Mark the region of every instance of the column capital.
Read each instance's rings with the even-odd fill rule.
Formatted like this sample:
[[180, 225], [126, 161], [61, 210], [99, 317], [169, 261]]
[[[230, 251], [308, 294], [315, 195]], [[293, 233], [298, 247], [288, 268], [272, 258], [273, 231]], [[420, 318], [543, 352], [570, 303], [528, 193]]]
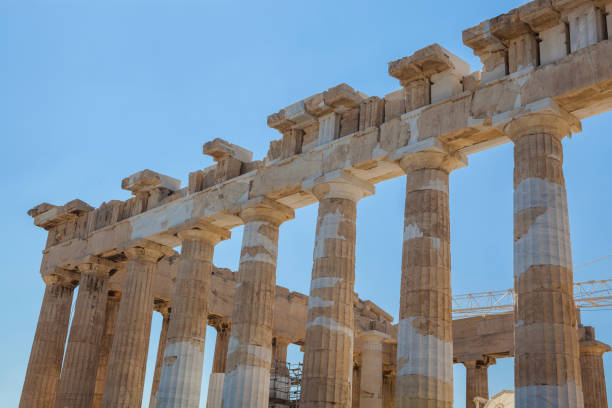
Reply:
[[292, 344], [292, 341], [289, 339], [284, 337], [278, 336], [273, 336], [273, 344], [276, 346], [281, 346], [286, 347], [291, 344]]
[[503, 126], [503, 131], [507, 137], [514, 141], [521, 136], [526, 134], [541, 133], [548, 133], [553, 135], [560, 140], [567, 136], [582, 131], [580, 120], [566, 111], [550, 99], [546, 99], [532, 103], [526, 111], [520, 113]]
[[612, 348], [608, 345], [602, 342], [592, 339], [588, 340], [582, 340], [579, 342], [580, 350], [580, 355], [589, 354], [603, 355], [604, 353], [612, 351]]
[[155, 298], [154, 301], [154, 310], [162, 314], [164, 317], [169, 315], [171, 312], [171, 302], [164, 299]]
[[110, 272], [119, 268], [119, 265], [115, 262], [109, 260], [98, 256], [89, 256], [84, 263], [80, 264], [77, 268], [82, 274], [86, 273], [95, 275], [100, 277], [104, 277], [108, 278], [110, 276]]
[[393, 339], [388, 335], [382, 332], [375, 330], [368, 330], [370, 331], [363, 332], [358, 335], [358, 339], [363, 343], [380, 343], [389, 342]]
[[319, 201], [326, 198], [333, 198], [348, 199], [356, 202], [365, 197], [375, 194], [375, 187], [371, 184], [361, 179], [342, 170], [338, 170], [326, 174], [309, 183], [304, 183], [303, 188], [310, 189]]
[[42, 278], [47, 286], [53, 286], [53, 285], [70, 287], [74, 288], [78, 285], [80, 278], [79, 274], [74, 271], [57, 267], [59, 268], [54, 268], [53, 272], [43, 275]]
[[143, 241], [145, 240], [139, 242], [135, 245], [128, 248], [124, 251], [128, 258], [136, 258], [151, 262], [157, 262], [163, 258], [171, 256], [175, 254], [172, 248], [167, 247], [156, 243], [151, 241]]
[[406, 173], [410, 171], [428, 169], [436, 169], [444, 171], [448, 173], [456, 169], [464, 167], [467, 165], [467, 158], [462, 154], [458, 152], [448, 153], [440, 151], [430, 150], [425, 150], [406, 155], [400, 159], [399, 164], [400, 166]]
[[233, 212], [237, 213], [239, 217], [243, 219], [244, 222], [257, 221], [264, 221], [269, 222], [278, 226], [284, 222], [294, 218], [294, 213], [293, 209], [268, 198], [263, 196], [261, 196], [239, 204], [235, 207]]
[[231, 323], [229, 319], [225, 317], [213, 315], [212, 315], [208, 317], [208, 325], [211, 326], [215, 328], [217, 332], [220, 332], [228, 329], [231, 328]]
[[231, 238], [231, 231], [224, 228], [219, 227], [212, 225], [203, 225], [194, 229], [190, 229], [181, 231], [176, 234], [182, 241], [189, 240], [195, 240], [204, 241], [214, 246], [220, 242]]
[[492, 365], [496, 364], [496, 360], [494, 357], [488, 356], [481, 356], [484, 358], [480, 359], [476, 359], [468, 361], [460, 361], [460, 363], [464, 365], [467, 368], [486, 368]]
[[116, 290], [109, 290], [108, 293], [108, 300], [110, 301], [119, 302], [121, 299], [121, 292]]

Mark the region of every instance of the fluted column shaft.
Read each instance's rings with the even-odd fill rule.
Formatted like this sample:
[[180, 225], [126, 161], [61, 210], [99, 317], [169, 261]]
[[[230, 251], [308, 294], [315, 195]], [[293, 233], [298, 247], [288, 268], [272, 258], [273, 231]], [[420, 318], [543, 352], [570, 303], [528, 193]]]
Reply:
[[479, 397], [486, 399], [489, 399], [488, 383], [488, 367], [494, 360], [487, 361], [479, 360], [475, 360], [473, 361], [465, 362], [463, 363], [466, 369], [466, 407], [474, 407], [474, 398]]
[[361, 335], [361, 361], [360, 408], [383, 408], [383, 343], [386, 337], [385, 334], [375, 332], [367, 332]]
[[356, 204], [360, 198], [373, 193], [373, 186], [352, 177], [343, 176], [336, 180], [315, 185], [313, 192], [319, 200], [318, 214], [307, 320], [301, 406], [306, 408], [341, 407], [352, 407], [352, 393], [354, 318], [353, 309], [355, 270]]
[[159, 246], [146, 247], [133, 247], [126, 250], [127, 258], [126, 273], [113, 344], [108, 365], [106, 383], [102, 404], [103, 408], [132, 408], [141, 406], [146, 367], [153, 306], [152, 283], [158, 260], [165, 254]]
[[92, 404], [94, 395], [101, 342], [100, 341], [104, 331], [105, 315], [108, 296], [108, 278], [114, 263], [97, 257], [90, 263], [78, 267], [81, 272], [81, 278], [66, 351], [56, 398], [55, 408], [90, 408]]
[[107, 368], [113, 341], [120, 303], [120, 295], [112, 290], [108, 295], [106, 306], [104, 330], [100, 343], [99, 358], [96, 377], [96, 382], [93, 399], [92, 408], [100, 408], [102, 404], [102, 399], [104, 391], [106, 379]]
[[42, 278], [45, 280], [46, 286], [34, 339], [32, 346], [19, 406], [21, 408], [53, 408], [59, 380], [70, 316], [74, 288], [74, 284], [58, 275], [48, 275]]
[[279, 225], [284, 221], [293, 217], [293, 212], [283, 206], [264, 200], [263, 204], [245, 209], [240, 214], [245, 222], [238, 276], [238, 280], [232, 316], [232, 325], [222, 397], [222, 406], [236, 408], [263, 408], [268, 407], [273, 320], [276, 278], [276, 267]]
[[177, 276], [172, 301], [172, 318], [169, 325], [167, 343], [165, 349], [161, 378], [157, 398], [157, 406], [161, 408], [199, 408], [200, 399], [207, 318], [208, 301], [210, 296], [210, 285], [212, 273], [212, 264], [215, 244], [230, 237], [229, 231], [210, 226], [199, 230], [187, 230], [179, 233], [182, 244]]
[[270, 407], [284, 407], [289, 400], [290, 389], [291, 385], [290, 384], [289, 371], [287, 365], [287, 351], [290, 340], [279, 337], [274, 337], [272, 344], [272, 359], [270, 387], [270, 401], [278, 400], [276, 404], [271, 403]]
[[453, 401], [452, 295], [451, 288], [450, 225], [449, 202], [449, 172], [461, 164], [460, 158], [437, 152], [421, 152], [402, 159], [400, 163], [407, 175], [405, 210], [398, 340], [396, 394], [396, 408], [423, 407], [451, 408]]
[[228, 348], [231, 330], [231, 326], [230, 322], [222, 318], [214, 318], [212, 324], [217, 331], [214, 354], [212, 371], [210, 376], [206, 408], [221, 408], [222, 396]]
[[603, 362], [603, 354], [612, 350], [610, 346], [595, 339], [594, 331], [593, 327], [585, 327], [585, 337], [580, 339], [579, 345], [580, 349], [580, 358], [582, 381], [582, 387], [584, 398], [584, 408], [608, 408], [605, 376]]
[[149, 407], [148, 408], [157, 408], [157, 395], [161, 378], [163, 360], [167, 342], [168, 334], [168, 329], [171, 316], [170, 315], [170, 309], [167, 303], [159, 308], [159, 310], [163, 319], [159, 338], [153, 379], [152, 384]]
[[383, 376], [383, 408], [394, 408], [395, 404], [395, 389], [396, 379], [395, 372], [386, 372]]
[[567, 200], [562, 166], [563, 158], [562, 138], [569, 133], [569, 124], [559, 115], [537, 114], [513, 121], [506, 130], [514, 145], [514, 286], [517, 299], [515, 310], [515, 399], [517, 408], [537, 407], [583, 407], [575, 308], [573, 298], [573, 280]]

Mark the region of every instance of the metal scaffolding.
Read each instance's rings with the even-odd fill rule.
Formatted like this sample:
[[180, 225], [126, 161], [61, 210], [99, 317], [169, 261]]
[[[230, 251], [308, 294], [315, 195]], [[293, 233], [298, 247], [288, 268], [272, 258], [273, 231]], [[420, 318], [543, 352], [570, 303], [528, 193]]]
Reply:
[[302, 367], [302, 363], [293, 364], [282, 361], [273, 361], [270, 379], [270, 387], [269, 408], [299, 408], [299, 402], [301, 395]]
[[[512, 311], [515, 303], [515, 294], [512, 288], [507, 290], [483, 292], [459, 295], [453, 296], [453, 318], [464, 318]], [[577, 309], [593, 308], [612, 307], [612, 279], [596, 280], [574, 283], [574, 299]]]

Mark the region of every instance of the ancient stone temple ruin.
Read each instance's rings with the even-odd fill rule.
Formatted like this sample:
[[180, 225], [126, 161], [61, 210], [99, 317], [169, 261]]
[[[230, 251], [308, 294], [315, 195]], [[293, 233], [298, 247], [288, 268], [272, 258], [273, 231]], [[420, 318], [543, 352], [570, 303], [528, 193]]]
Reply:
[[[467, 367], [467, 407], [487, 403], [487, 367], [499, 358], [514, 356], [516, 407], [607, 407], [602, 356], [610, 347], [596, 340], [593, 328], [580, 325], [572, 295], [573, 276], [567, 201], [564, 183], [562, 138], [581, 131], [581, 120], [612, 109], [612, 0], [537, 0], [463, 31], [463, 42], [482, 60], [482, 71], [470, 72], [469, 65], [436, 43], [389, 64], [388, 73], [399, 81], [400, 88], [382, 97], [369, 96], [342, 84], [292, 104], [269, 116], [268, 125], [280, 133], [263, 160], [254, 160], [249, 150], [219, 139], [204, 144], [203, 153], [214, 158], [216, 165], [190, 173], [188, 185], [182, 188], [178, 180], [146, 169], [124, 179], [121, 186], [134, 194], [128, 201], [108, 201], [96, 209], [77, 199], [60, 206], [44, 203], [29, 211], [36, 225], [49, 231], [40, 271], [46, 286], [19, 407], [141, 407], [152, 312], [164, 315], [150, 407], [198, 407], [201, 393], [204, 341], [207, 324], [218, 329], [208, 393], [208, 408], [319, 407], [451, 407], [453, 403], [453, 362]], [[449, 173], [468, 164], [468, 155], [505, 143], [514, 143], [514, 289], [517, 296], [515, 312], [453, 321], [450, 286]], [[371, 301], [359, 299], [354, 290], [357, 201], [375, 193], [375, 183], [406, 175], [406, 196], [399, 323]], [[292, 220], [295, 209], [319, 203], [309, 296], [275, 286], [279, 225]], [[215, 268], [212, 263], [214, 248], [239, 225], [245, 225], [238, 272]], [[285, 362], [288, 344], [299, 344], [305, 353], [298, 385]], [[73, 290], [80, 287], [68, 337]], [[298, 399], [291, 389], [300, 386]]]

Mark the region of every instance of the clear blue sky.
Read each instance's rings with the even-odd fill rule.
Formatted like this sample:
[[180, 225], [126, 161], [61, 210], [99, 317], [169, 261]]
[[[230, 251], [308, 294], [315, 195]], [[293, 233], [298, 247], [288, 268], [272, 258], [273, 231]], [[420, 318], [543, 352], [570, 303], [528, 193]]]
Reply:
[[[44, 289], [38, 270], [47, 233], [34, 227], [25, 211], [44, 201], [61, 205], [77, 197], [95, 206], [112, 199], [127, 199], [130, 193], [120, 190], [121, 178], [147, 168], [181, 179], [185, 186], [189, 172], [212, 164], [201, 152], [201, 144], [218, 136], [252, 150], [256, 159], [265, 156], [270, 141], [280, 136], [266, 125], [266, 116], [296, 101], [343, 82], [370, 95], [382, 96], [400, 86], [387, 73], [387, 63], [436, 41], [469, 62], [475, 71], [481, 64], [461, 42], [461, 31], [523, 3], [515, 0], [417, 1], [202, 1], [44, 1], [0, 1], [0, 171], [3, 175], [4, 195], [0, 205], [4, 223], [0, 237], [4, 315], [0, 379], [0, 406], [17, 406]], [[469, 166], [451, 175], [452, 249], [453, 289], [455, 294], [512, 287], [512, 145], [507, 145], [471, 156]], [[584, 132], [565, 141], [565, 171], [569, 201], [574, 264], [612, 253], [612, 191], [609, 173], [611, 113], [583, 122]], [[363, 200], [358, 207], [356, 290], [362, 298], [372, 300], [398, 318], [404, 186], [404, 177], [377, 185], [377, 195]], [[281, 227], [278, 269], [278, 284], [308, 294], [317, 205], [296, 211], [296, 219]], [[231, 240], [218, 246], [214, 261], [221, 267], [237, 268], [242, 230], [236, 229]], [[504, 359], [490, 369], [490, 394], [513, 387], [512, 359]], [[583, 323], [595, 326], [600, 340], [612, 344], [611, 311], [583, 312]], [[610, 260], [576, 271], [577, 281], [612, 277]], [[455, 365], [455, 407], [464, 407], [464, 368]], [[205, 397], [214, 343], [214, 330], [208, 332], [202, 401]], [[154, 317], [149, 367], [155, 357], [160, 318]], [[151, 375], [149, 368], [143, 406], [147, 406]], [[612, 380], [612, 357], [605, 357], [606, 371]], [[294, 348], [290, 357], [299, 358]]]

